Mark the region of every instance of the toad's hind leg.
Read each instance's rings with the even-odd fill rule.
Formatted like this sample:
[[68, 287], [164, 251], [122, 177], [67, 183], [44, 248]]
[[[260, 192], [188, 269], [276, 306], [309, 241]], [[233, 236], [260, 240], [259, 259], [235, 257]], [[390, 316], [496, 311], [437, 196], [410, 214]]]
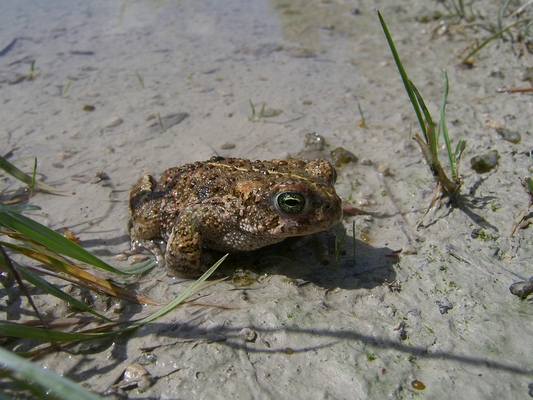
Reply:
[[155, 179], [149, 175], [145, 175], [140, 178], [133, 187], [131, 191], [129, 200], [130, 218], [128, 228], [132, 241], [142, 239], [154, 239], [160, 235], [160, 213], [154, 212], [155, 204], [152, 198], [153, 190], [156, 184]]

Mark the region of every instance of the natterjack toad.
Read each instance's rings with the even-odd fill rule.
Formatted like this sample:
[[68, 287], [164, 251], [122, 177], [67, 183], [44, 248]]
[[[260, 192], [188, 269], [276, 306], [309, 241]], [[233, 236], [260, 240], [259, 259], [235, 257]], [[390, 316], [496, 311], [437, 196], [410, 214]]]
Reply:
[[296, 159], [260, 161], [232, 158], [213, 157], [209, 161], [192, 163], [166, 170], [159, 181], [148, 175], [141, 177], [134, 186], [130, 195], [130, 233], [133, 245], [139, 243], [145, 245], [155, 238], [166, 242], [165, 262], [169, 272], [180, 277], [197, 277], [210, 266], [202, 262], [201, 257], [203, 248], [224, 252], [240, 252], [253, 250], [282, 241], [286, 238], [311, 234], [327, 230], [337, 224], [342, 218], [341, 200], [336, 193], [334, 187], [336, 172], [332, 165], [324, 159], [317, 159], [308, 163]]

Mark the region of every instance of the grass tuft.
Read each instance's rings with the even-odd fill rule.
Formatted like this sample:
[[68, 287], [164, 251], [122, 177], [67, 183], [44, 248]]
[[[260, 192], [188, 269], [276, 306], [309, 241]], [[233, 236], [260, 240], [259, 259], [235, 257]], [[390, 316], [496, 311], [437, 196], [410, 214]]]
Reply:
[[62, 193], [62, 191], [44, 183], [36, 179], [37, 162], [37, 158], [34, 158], [34, 163], [31, 176], [25, 173], [4, 158], [0, 156], [0, 168], [13, 177], [27, 185], [31, 195], [34, 190], [39, 190], [45, 192], [56, 194]]
[[[405, 88], [417, 117], [423, 135], [423, 139], [418, 133], [413, 133], [412, 137], [418, 144], [430, 168], [432, 174], [437, 182], [437, 189], [435, 195], [428, 207], [426, 213], [435, 206], [440, 206], [441, 199], [446, 199], [450, 201], [456, 200], [459, 193], [462, 181], [459, 172], [460, 158], [466, 146], [466, 141], [460, 140], [454, 152], [452, 151], [445, 116], [445, 110], [449, 89], [448, 75], [444, 70], [444, 94], [440, 109], [440, 119], [437, 128], [422, 96], [414, 84], [408, 77], [395, 46], [391, 35], [384, 19], [378, 10], [378, 17], [399, 72]], [[447, 175], [438, 158], [438, 139], [441, 132], [444, 137], [450, 166], [450, 174], [451, 178]]]
[[342, 251], [342, 249], [346, 240], [347, 235], [347, 231], [341, 221], [337, 226], [337, 231], [335, 236], [334, 249], [335, 264], [335, 268], [338, 268], [339, 264], [338, 266], [339, 257]]
[[266, 103], [267, 102], [263, 102], [262, 105], [262, 106], [258, 114], [256, 116], [256, 111], [253, 103], [250, 99], [249, 102], [252, 110], [252, 114], [248, 119], [253, 122], [259, 122], [263, 117], [265, 109]]
[[[94, 273], [91, 269], [100, 269], [115, 275], [129, 275], [141, 273], [156, 266], [154, 261], [126, 270], [116, 269], [60, 234], [26, 216], [22, 212], [38, 210], [37, 206], [16, 204], [8, 205], [0, 202], [0, 271], [5, 280], [12, 276], [34, 310], [37, 318], [13, 321], [7, 320], [0, 321], [0, 337], [16, 338], [38, 342], [49, 342], [48, 347], [41, 347], [25, 354], [30, 355], [58, 349], [67, 342], [95, 339], [132, 331], [163, 316], [181, 304], [205, 282], [224, 260], [227, 255], [222, 258], [171, 302], [164, 304], [119, 287]], [[48, 371], [44, 375], [40, 374], [41, 368], [0, 347], [0, 381], [3, 387], [6, 379], [11, 381], [16, 390], [32, 393], [39, 398], [44, 396], [63, 399], [95, 399], [99, 397]], [[140, 304], [161, 305], [156, 311], [141, 320], [131, 321], [111, 318], [99, 313], [62, 289], [63, 281], [99, 294], [109, 295]], [[31, 296], [35, 292], [48, 294], [68, 303], [77, 311], [89, 313], [94, 317], [82, 316], [78, 318], [43, 318]], [[22, 172], [1, 158], [0, 167], [26, 183], [37, 187], [38, 181]], [[82, 330], [77, 329], [75, 324], [93, 322], [93, 328]], [[69, 258], [88, 265], [79, 266]], [[55, 327], [67, 326], [68, 332]]]
[[135, 69], [135, 73], [136, 75], [138, 80], [141, 87], [142, 88], [144, 89], [145, 88], [144, 79], [142, 75], [136, 70]]
[[162, 119], [159, 112], [158, 111], [157, 116], [158, 123], [160, 127], [160, 133], [162, 133], [166, 132], [166, 128], [165, 130], [162, 120]]
[[359, 126], [363, 128], [367, 128], [367, 127], [364, 114], [361, 107], [359, 102], [357, 103], [359, 112], [361, 118], [358, 124], [359, 124]]
[[[473, 43], [467, 47], [471, 49], [466, 56], [462, 58], [460, 65], [472, 68], [474, 61], [473, 56], [493, 41], [499, 39], [516, 46], [515, 50], [523, 55], [530, 55], [533, 44], [533, 37], [532, 33], [533, 25], [533, 1], [523, 2], [519, 0], [515, 1], [501, 1], [498, 12], [487, 11], [485, 3], [471, 1], [465, 4], [463, 0], [442, 0], [437, 3], [444, 7], [446, 13], [439, 16], [439, 29], [445, 27], [447, 31], [458, 31]], [[483, 32], [488, 32], [489, 37], [483, 37]]]

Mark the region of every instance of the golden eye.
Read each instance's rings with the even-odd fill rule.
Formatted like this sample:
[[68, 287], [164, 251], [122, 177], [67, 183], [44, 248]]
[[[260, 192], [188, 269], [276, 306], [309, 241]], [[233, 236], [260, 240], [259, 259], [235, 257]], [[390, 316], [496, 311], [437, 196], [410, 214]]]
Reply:
[[305, 209], [306, 205], [306, 198], [302, 193], [293, 191], [287, 191], [278, 194], [276, 198], [276, 203], [279, 208], [284, 212], [291, 214], [296, 214], [301, 212]]

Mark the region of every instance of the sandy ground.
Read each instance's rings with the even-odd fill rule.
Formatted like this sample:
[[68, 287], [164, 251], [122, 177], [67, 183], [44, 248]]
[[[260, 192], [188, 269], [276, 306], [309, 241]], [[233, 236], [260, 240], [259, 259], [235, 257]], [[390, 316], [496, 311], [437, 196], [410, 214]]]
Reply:
[[[128, 248], [126, 199], [131, 186], [145, 170], [159, 175], [164, 169], [216, 155], [261, 159], [283, 158], [305, 150], [305, 134], [315, 131], [327, 140], [326, 153], [339, 146], [356, 154], [360, 161], [339, 167], [338, 192], [346, 203], [374, 212], [374, 216], [346, 217], [346, 254], [326, 267], [316, 262], [312, 244], [294, 251], [282, 246], [231, 262], [223, 270], [233, 277], [236, 265], [251, 279], [231, 279], [199, 291], [202, 303], [224, 306], [185, 306], [127, 337], [85, 344], [39, 359], [41, 364], [102, 394], [117, 381], [128, 364], [140, 363], [157, 379], [141, 394], [137, 388], [126, 391], [130, 398], [440, 398], [527, 398], [533, 379], [533, 325], [531, 300], [522, 301], [508, 291], [511, 284], [531, 277], [531, 230], [520, 231], [522, 242], [508, 238], [513, 219], [528, 202], [518, 178], [530, 176], [529, 150], [533, 148], [531, 95], [496, 93], [498, 87], [526, 85], [521, 76], [532, 60], [515, 54], [513, 45], [496, 40], [480, 53], [472, 69], [457, 69], [458, 55], [468, 43], [459, 30], [431, 37], [435, 23], [417, 23], [415, 17], [431, 14], [437, 5], [413, 1], [195, 1], [103, 1], [58, 0], [51, 2], [3, 0], [0, 9], [0, 93], [0, 150], [13, 163], [30, 171], [30, 156], [37, 156], [39, 177], [70, 194], [62, 197], [38, 193], [29, 201], [43, 209], [29, 215], [54, 229], [71, 228], [84, 247], [119, 267], [129, 265], [112, 257]], [[435, 184], [416, 144], [409, 139], [410, 127], [418, 127], [375, 14], [376, 7], [385, 15], [408, 73], [422, 93], [436, 120], [443, 90], [443, 68], [448, 71], [451, 86], [447, 110], [449, 130], [454, 144], [461, 137], [468, 141], [461, 170], [464, 180], [459, 207], [428, 216], [419, 231], [414, 228], [432, 197]], [[171, 300], [188, 285], [157, 270], [141, 282], [140, 291], [150, 296]], [[470, 158], [497, 149], [500, 164], [489, 173], [479, 174], [470, 168]], [[4, 297], [0, 311], [7, 320], [32, 317], [24, 302], [7, 306]], [[283, 111], [280, 115], [250, 122], [250, 102]], [[499, 126], [522, 133], [520, 144], [504, 141], [494, 128]], [[47, 303], [50, 315], [63, 316], [65, 307], [37, 296], [39, 304]], [[143, 312], [138, 306], [122, 305], [119, 316]], [[418, 254], [386, 257], [410, 245]], [[35, 59], [35, 79], [23, 79]], [[494, 13], [493, 2], [484, 0], [486, 13]], [[4, 179], [3, 191], [20, 185]], [[93, 174], [103, 171], [110, 179], [98, 181]], [[379, 165], [391, 170], [385, 177], [376, 172]], [[361, 127], [358, 104], [363, 111], [367, 127]], [[95, 299], [95, 306], [105, 311], [105, 299]], [[162, 132], [156, 120], [160, 115], [166, 130]], [[10, 348], [25, 349], [24, 343], [15, 342]], [[178, 124], [172, 115], [187, 113]]]

